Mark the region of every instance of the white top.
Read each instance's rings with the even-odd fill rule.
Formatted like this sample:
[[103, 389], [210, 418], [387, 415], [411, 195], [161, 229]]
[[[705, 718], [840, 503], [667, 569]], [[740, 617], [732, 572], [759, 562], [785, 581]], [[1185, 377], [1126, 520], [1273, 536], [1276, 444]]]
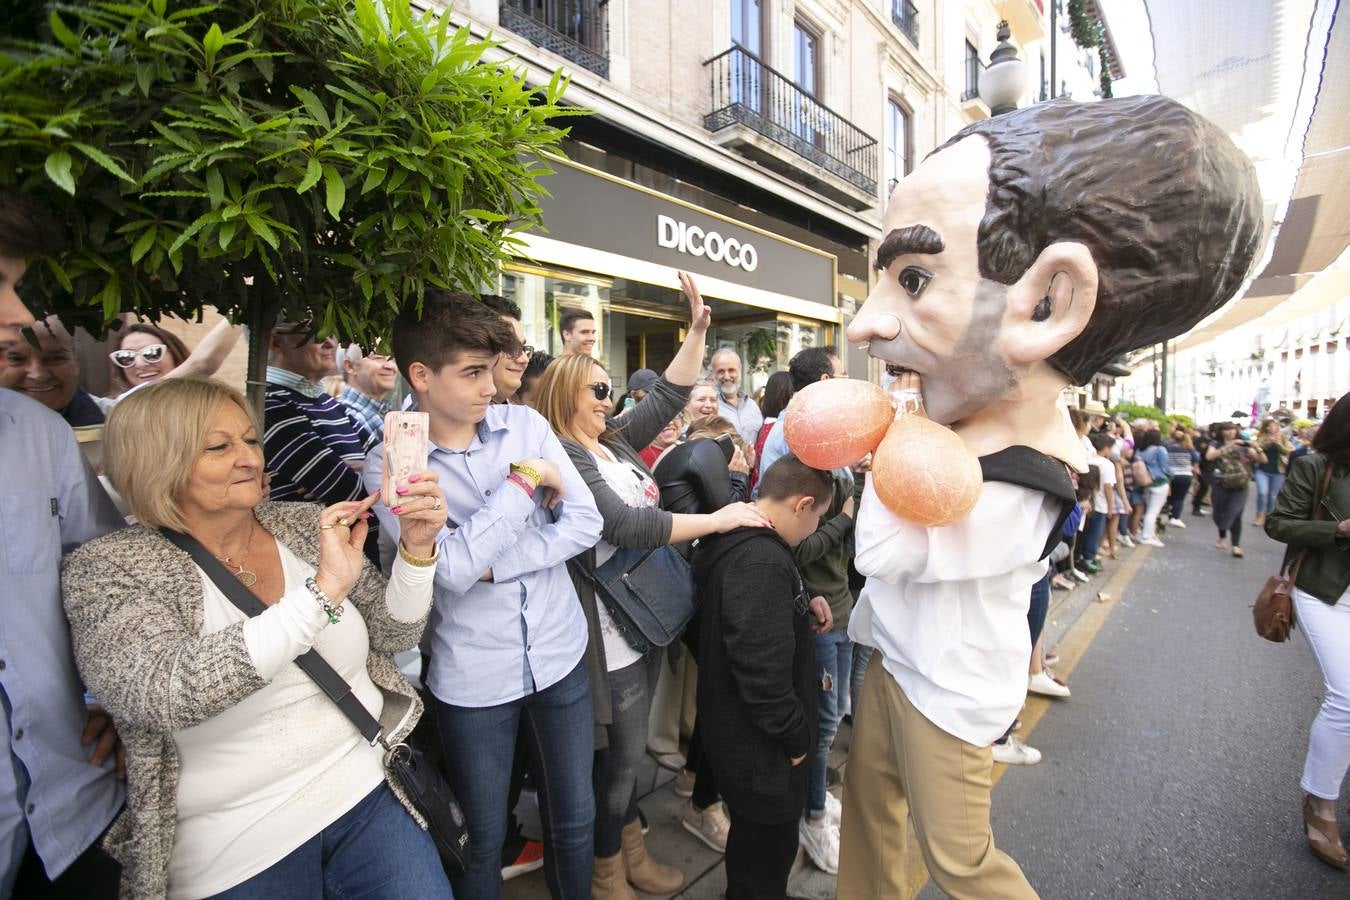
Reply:
[[[260, 616], [249, 619], [202, 573], [204, 600], [203, 634], [215, 633], [243, 620], [246, 647], [266, 686], [220, 714], [174, 735], [180, 762], [175, 839], [170, 858], [168, 896], [173, 900], [207, 897], [229, 889], [272, 866], [350, 810], [383, 781], [382, 749], [369, 745], [336, 706], [292, 660], [312, 646], [350, 684], [365, 707], [378, 719], [384, 697], [369, 677], [366, 665], [369, 648], [367, 627], [356, 605], [345, 601], [341, 621], [333, 626], [303, 583], [316, 571], [278, 542], [286, 588], [283, 597]], [[429, 610], [435, 567], [413, 567], [400, 559], [394, 566], [385, 598], [393, 617], [412, 622]]]
[[914, 707], [941, 729], [975, 746], [986, 746], [1001, 737], [1014, 720], [1025, 699], [1031, 647], [1027, 617], [1031, 587], [1046, 573], [1046, 562], [1038, 559], [1059, 514], [1058, 501], [1040, 492], [1002, 482], [985, 482], [976, 506], [965, 520], [946, 527], [926, 528], [900, 519], [880, 502], [869, 475], [855, 524], [856, 568], [868, 578], [848, 626], [850, 638], [879, 650], [886, 668]]
[[1094, 495], [1094, 501], [1093, 512], [1108, 514], [1113, 510], [1108, 506], [1105, 494], [1105, 487], [1110, 486], [1114, 487], [1117, 483], [1115, 465], [1109, 458], [1094, 455], [1089, 458], [1089, 463], [1099, 471], [1099, 486]]
[[[659, 489], [649, 473], [624, 460], [613, 457], [608, 451], [590, 452], [607, 484], [630, 508], [651, 508], [659, 505]], [[605, 650], [607, 671], [616, 671], [640, 660], [643, 656], [632, 648], [619, 630], [603, 601], [597, 597], [596, 607]], [[597, 567], [608, 561], [617, 550], [616, 546], [601, 539], [595, 546]]]

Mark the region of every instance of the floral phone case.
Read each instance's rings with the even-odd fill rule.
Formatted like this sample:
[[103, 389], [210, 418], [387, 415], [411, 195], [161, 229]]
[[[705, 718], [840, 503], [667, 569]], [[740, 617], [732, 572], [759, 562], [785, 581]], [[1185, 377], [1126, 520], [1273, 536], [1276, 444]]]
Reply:
[[424, 412], [391, 411], [385, 415], [384, 424], [383, 461], [384, 465], [381, 501], [388, 507], [397, 504], [396, 485], [406, 482], [411, 475], [425, 469], [428, 461], [429, 415]]

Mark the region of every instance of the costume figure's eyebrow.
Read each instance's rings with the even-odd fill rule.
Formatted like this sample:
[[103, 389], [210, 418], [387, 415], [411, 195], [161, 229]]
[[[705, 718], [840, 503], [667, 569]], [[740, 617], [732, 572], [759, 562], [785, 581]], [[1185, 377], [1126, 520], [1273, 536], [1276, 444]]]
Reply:
[[875, 268], [879, 270], [886, 269], [896, 257], [907, 254], [937, 254], [944, 251], [945, 245], [941, 236], [933, 229], [925, 225], [914, 225], [892, 230], [883, 240], [877, 250]]

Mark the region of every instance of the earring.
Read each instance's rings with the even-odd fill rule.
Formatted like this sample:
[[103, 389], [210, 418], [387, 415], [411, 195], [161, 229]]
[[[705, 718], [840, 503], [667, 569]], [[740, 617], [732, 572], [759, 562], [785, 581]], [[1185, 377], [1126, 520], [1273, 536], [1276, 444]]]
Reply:
[[1039, 301], [1034, 309], [1031, 317], [1032, 321], [1041, 322], [1048, 320], [1052, 313], [1053, 307], [1050, 299], [1047, 295]]

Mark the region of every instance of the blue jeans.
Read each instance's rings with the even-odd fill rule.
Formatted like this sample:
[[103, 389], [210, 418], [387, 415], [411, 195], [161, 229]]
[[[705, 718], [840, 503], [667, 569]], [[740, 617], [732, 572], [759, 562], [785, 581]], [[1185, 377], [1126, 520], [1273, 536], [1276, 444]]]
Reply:
[[1079, 560], [1092, 560], [1097, 556], [1105, 530], [1107, 517], [1104, 513], [1093, 512], [1087, 522], [1079, 549]]
[[409, 897], [428, 898], [452, 898], [452, 892], [431, 837], [420, 828], [386, 785], [381, 784], [348, 812], [274, 865], [244, 882], [214, 896], [219, 900], [322, 900], [332, 897], [398, 900]]
[[590, 896], [595, 815], [592, 773], [594, 750], [593, 714], [589, 677], [582, 661], [561, 682], [509, 703], [486, 707], [461, 707], [434, 700], [433, 704], [443, 750], [446, 776], [466, 815], [472, 853], [467, 873], [452, 880], [456, 895], [474, 900], [494, 900], [501, 897], [501, 849], [507, 832], [507, 806], [513, 755], [518, 731], [524, 729], [531, 770], [537, 778], [544, 843], [544, 873], [553, 900], [584, 900]]
[[852, 669], [850, 690], [851, 710], [857, 710], [859, 694], [868, 665], [874, 652], [874, 648], [861, 643], [853, 643], [853, 650]]
[[1278, 495], [1286, 479], [1284, 474], [1273, 474], [1258, 469], [1253, 473], [1257, 492], [1256, 509], [1257, 514], [1266, 514], [1273, 512]]
[[820, 815], [825, 811], [828, 758], [846, 703], [846, 694], [851, 686], [852, 664], [852, 645], [845, 628], [839, 628], [827, 634], [813, 636], [815, 646], [816, 666], [821, 678], [818, 696], [818, 741], [816, 752], [808, 762], [806, 811], [811, 815]]
[[646, 752], [651, 694], [666, 654], [663, 649], [657, 647], [640, 660], [607, 675], [611, 697], [612, 722], [605, 727], [609, 746], [595, 752], [593, 776], [596, 801], [595, 858], [608, 858], [620, 853], [623, 828], [640, 817], [636, 800], [636, 783]]

